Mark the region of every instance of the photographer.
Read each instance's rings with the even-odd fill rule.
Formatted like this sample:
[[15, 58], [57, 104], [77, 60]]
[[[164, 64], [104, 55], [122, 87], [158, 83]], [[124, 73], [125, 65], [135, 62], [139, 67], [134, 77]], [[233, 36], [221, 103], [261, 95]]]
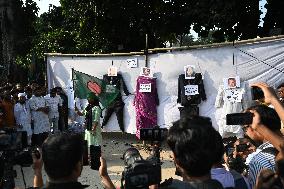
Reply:
[[[276, 164], [276, 173], [273, 171], [269, 169], [263, 169], [258, 176], [256, 184], [255, 189], [264, 189], [279, 188], [280, 182], [278, 179], [280, 177], [282, 184], [280, 187], [283, 187], [283, 178], [284, 178], [283, 172], [284, 148], [283, 150], [284, 145], [284, 141], [283, 137], [278, 131], [276, 132], [272, 131], [263, 121], [260, 114], [256, 111], [251, 111], [254, 115], [253, 119], [252, 128], [256, 131], [260, 133], [262, 133], [263, 137], [273, 145], [279, 152], [276, 158], [276, 160], [278, 160]], [[265, 98], [264, 97], [265, 102], [270, 103], [274, 106], [275, 109], [282, 121], [283, 123], [284, 117], [284, 108], [282, 103], [278, 99], [273, 89], [270, 87], [265, 83], [257, 83], [252, 85], [253, 86], [259, 87], [263, 91]]]
[[222, 185], [217, 181], [211, 179], [210, 172], [212, 166], [216, 157], [217, 150], [216, 149], [217, 137], [216, 131], [213, 127], [210, 118], [196, 116], [192, 118], [183, 118], [179, 121], [175, 122], [169, 130], [168, 137], [167, 141], [170, 148], [173, 152], [175, 165], [183, 177], [183, 181], [176, 180], [174, 179], [161, 184], [161, 188], [180, 188], [197, 189], [201, 188], [214, 189], [223, 189]]
[[[255, 186], [256, 178], [260, 171], [265, 168], [275, 170], [275, 162], [274, 160], [276, 155], [274, 146], [265, 138], [263, 134], [256, 126], [254, 122], [252, 124], [244, 126], [245, 134], [254, 141], [263, 143], [256, 149], [254, 155], [248, 163], [249, 169], [248, 177], [251, 187]], [[277, 114], [275, 110], [266, 106], [262, 105], [258, 105], [252, 107], [248, 109], [248, 111], [259, 114], [259, 119], [265, 127], [273, 132], [277, 135], [281, 136], [280, 131], [281, 124], [280, 119]], [[256, 115], [254, 114], [254, 120]]]
[[[83, 137], [80, 135], [75, 135], [64, 133], [60, 133], [53, 135], [49, 136], [43, 144], [42, 149], [42, 158], [45, 171], [48, 176], [48, 182], [45, 188], [48, 189], [80, 189], [88, 187], [78, 182], [78, 178], [80, 177], [83, 167]], [[103, 184], [106, 189], [115, 189], [115, 188], [110, 179], [107, 172], [107, 168], [105, 160], [102, 158], [100, 158], [101, 164], [99, 171]], [[35, 175], [34, 182], [34, 186], [42, 186], [40, 173], [39, 175]]]
[[[272, 88], [270, 88], [267, 84], [263, 83], [259, 83], [252, 85], [261, 88], [265, 97], [264, 99], [265, 103], [272, 104], [275, 108], [275, 110], [271, 108], [262, 105], [258, 105], [250, 108], [246, 110], [254, 114], [253, 119], [253, 123], [249, 125], [246, 125], [243, 127], [247, 136], [248, 136], [255, 142], [260, 142], [262, 143], [257, 149], [250, 161], [248, 162], [249, 170], [248, 178], [251, 186], [254, 187], [256, 182], [257, 175], [259, 174], [262, 169], [269, 169], [273, 171], [275, 170], [275, 157], [277, 152], [280, 148], [279, 144], [275, 139], [279, 139], [280, 142], [282, 137], [280, 130], [281, 125], [279, 115], [283, 118], [283, 108], [281, 102], [278, 100], [276, 95]], [[279, 114], [277, 116], [276, 110]]]

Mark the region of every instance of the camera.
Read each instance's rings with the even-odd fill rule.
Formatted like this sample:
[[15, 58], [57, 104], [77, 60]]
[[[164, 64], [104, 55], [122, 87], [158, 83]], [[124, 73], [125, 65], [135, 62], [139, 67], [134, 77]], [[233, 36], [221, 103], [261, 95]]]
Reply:
[[261, 89], [261, 88], [254, 86], [252, 87], [251, 88], [252, 100], [256, 100], [263, 99], [264, 98], [264, 94], [262, 90]]
[[236, 146], [236, 151], [239, 152], [244, 152], [248, 150], [250, 146], [246, 144], [240, 144]]
[[[123, 159], [125, 164], [124, 170], [122, 174], [121, 184], [121, 188], [126, 189], [145, 189], [152, 185], [159, 184], [161, 180], [161, 172], [160, 149], [160, 144], [164, 139], [165, 141], [168, 131], [166, 128], [159, 128], [159, 126], [156, 126], [152, 128], [144, 128], [140, 129], [140, 140], [151, 141], [153, 145], [152, 146], [152, 154], [147, 159], [143, 159], [139, 152], [136, 148], [131, 148], [127, 149], [123, 155]], [[125, 185], [122, 185], [124, 181]]]
[[168, 132], [169, 131], [165, 128], [159, 128], [157, 125], [156, 127], [150, 128], [141, 128], [140, 131], [140, 138], [141, 140], [152, 141], [156, 141], [161, 142], [166, 139]]
[[229, 125], [247, 125], [252, 124], [253, 118], [253, 114], [251, 112], [247, 112], [245, 113], [237, 113], [227, 114], [226, 117], [226, 124]]
[[[122, 178], [121, 181], [122, 185], [121, 188], [126, 189], [145, 189], [149, 187], [150, 185], [159, 184], [161, 180], [161, 163], [159, 157], [159, 147], [154, 147], [153, 150], [153, 155], [144, 160], [137, 149], [135, 148], [131, 148], [127, 149], [123, 156], [124, 161], [125, 165], [125, 168], [122, 174]], [[124, 187], [123, 185], [123, 180], [125, 183]]]
[[14, 179], [16, 177], [16, 173], [13, 169], [14, 164], [15, 165], [19, 165], [23, 167], [26, 166], [31, 166], [33, 162], [32, 155], [32, 153], [35, 153], [36, 157], [38, 158], [40, 154], [39, 153], [36, 149], [32, 150], [31, 148], [27, 148], [27, 134], [26, 132], [18, 131], [15, 129], [8, 128], [1, 130], [0, 131], [0, 177], [0, 181], [3, 181], [3, 185], [2, 188], [6, 189], [14, 188], [15, 184]]

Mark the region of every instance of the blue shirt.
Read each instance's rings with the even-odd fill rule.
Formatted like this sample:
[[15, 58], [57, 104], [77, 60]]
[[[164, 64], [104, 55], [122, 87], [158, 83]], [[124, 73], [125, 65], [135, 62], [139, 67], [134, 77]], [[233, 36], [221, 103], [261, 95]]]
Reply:
[[257, 152], [258, 151], [260, 152], [254, 155], [248, 165], [249, 166], [248, 179], [252, 189], [253, 188], [255, 187], [257, 177], [261, 170], [265, 168], [275, 171], [275, 155], [271, 153], [265, 152], [263, 152], [264, 149], [269, 148], [273, 148], [273, 145], [268, 142], [264, 143], [257, 148]]

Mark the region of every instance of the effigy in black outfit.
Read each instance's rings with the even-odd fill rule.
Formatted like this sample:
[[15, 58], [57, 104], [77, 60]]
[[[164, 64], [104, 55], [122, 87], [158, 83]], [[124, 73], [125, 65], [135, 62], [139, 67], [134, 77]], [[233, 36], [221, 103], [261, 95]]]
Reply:
[[180, 117], [182, 117], [186, 115], [188, 116], [192, 116], [199, 115], [199, 107], [197, 106], [201, 103], [201, 99], [203, 101], [207, 100], [205, 91], [201, 73], [195, 73], [195, 78], [193, 79], [185, 79], [185, 74], [183, 74], [179, 75], [178, 84], [178, 97], [177, 102], [181, 104], [184, 107], [179, 107], [180, 113]]
[[[125, 104], [122, 99], [121, 93], [118, 94], [118, 95], [112, 104], [106, 109], [104, 118], [102, 123], [102, 127], [106, 125], [109, 119], [113, 113], [114, 111], [116, 114], [118, 123], [120, 128], [123, 133], [124, 131], [124, 126], [123, 113], [123, 109]], [[108, 76], [106, 73], [103, 77], [103, 79], [106, 83], [107, 84], [106, 89], [107, 90], [109, 89], [110, 91], [105, 91], [107, 92], [111, 92], [112, 87], [116, 87], [120, 92], [121, 89], [121, 85], [122, 85], [124, 93], [128, 96], [130, 94], [125, 83], [121, 74], [117, 74], [117, 76]]]

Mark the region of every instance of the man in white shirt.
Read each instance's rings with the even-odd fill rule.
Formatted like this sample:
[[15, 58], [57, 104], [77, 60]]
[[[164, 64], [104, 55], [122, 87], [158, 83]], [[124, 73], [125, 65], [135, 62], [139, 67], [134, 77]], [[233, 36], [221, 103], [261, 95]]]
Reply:
[[53, 133], [58, 133], [59, 129], [58, 130], [59, 113], [59, 107], [62, 107], [62, 100], [60, 96], [56, 94], [56, 88], [55, 90], [54, 88], [50, 90], [50, 95], [45, 97], [48, 108], [49, 106], [49, 111], [48, 115], [50, 124], [52, 129], [51, 129]]
[[18, 103], [15, 104], [14, 109], [14, 114], [18, 131], [26, 131], [27, 133], [27, 139], [28, 145], [31, 145], [32, 130], [31, 127], [31, 116], [30, 107], [28, 101], [26, 101], [26, 94], [24, 93], [19, 93], [18, 96], [19, 100]]
[[34, 137], [33, 135], [34, 141], [33, 140], [35, 146], [36, 145], [41, 146], [44, 140], [47, 138], [50, 131], [50, 125], [48, 115], [48, 107], [46, 101], [42, 95], [42, 90], [39, 86], [35, 91], [34, 96], [29, 100], [33, 118], [34, 122]]

